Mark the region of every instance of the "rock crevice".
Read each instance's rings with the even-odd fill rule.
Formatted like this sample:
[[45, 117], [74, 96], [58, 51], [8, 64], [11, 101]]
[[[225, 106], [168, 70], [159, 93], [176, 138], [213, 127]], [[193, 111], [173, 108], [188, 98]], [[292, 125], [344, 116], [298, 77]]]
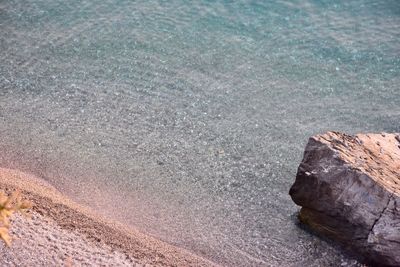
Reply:
[[379, 215], [379, 216], [374, 222], [369, 232], [367, 237], [365, 238], [368, 239], [373, 230], [375, 226], [379, 221], [388, 208], [390, 202], [393, 196], [393, 192], [391, 196], [390, 196], [388, 201], [386, 205], [382, 211]]

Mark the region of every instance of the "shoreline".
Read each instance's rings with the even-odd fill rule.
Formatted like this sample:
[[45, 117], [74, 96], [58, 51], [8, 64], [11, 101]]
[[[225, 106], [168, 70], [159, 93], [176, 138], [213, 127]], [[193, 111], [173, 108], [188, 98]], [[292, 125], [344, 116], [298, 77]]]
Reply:
[[33, 202], [34, 206], [32, 210], [40, 216], [54, 221], [57, 226], [69, 233], [76, 233], [89, 241], [94, 247], [99, 246], [107, 246], [113, 251], [117, 251], [132, 259], [139, 264], [155, 266], [217, 266], [216, 264], [199, 256], [193, 254], [185, 250], [166, 243], [143, 233], [133, 228], [129, 228], [121, 223], [105, 218], [97, 214], [89, 208], [80, 205], [74, 202], [60, 192], [47, 182], [33, 175], [16, 170], [0, 168], [0, 189], [6, 191], [11, 191], [17, 189], [21, 190], [23, 197]]

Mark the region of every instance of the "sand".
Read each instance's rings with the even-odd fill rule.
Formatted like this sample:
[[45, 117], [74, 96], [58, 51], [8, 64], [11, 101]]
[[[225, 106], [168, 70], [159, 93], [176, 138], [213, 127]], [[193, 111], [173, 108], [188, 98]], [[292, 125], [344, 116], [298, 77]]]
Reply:
[[101, 243], [95, 244], [83, 235], [76, 231], [71, 231], [63, 229], [52, 220], [34, 212], [29, 220], [22, 216], [18, 215], [13, 218], [13, 226], [11, 232], [14, 238], [11, 248], [6, 247], [3, 242], [0, 244], [1, 266], [68, 266], [68, 264], [75, 266], [143, 266], [134, 258], [112, 249], [111, 247]]
[[0, 242], [0, 266], [216, 266], [216, 265], [185, 250], [168, 244], [138, 231], [111, 220], [103, 218], [88, 208], [78, 205], [63, 195], [48, 183], [32, 175], [15, 170], [0, 168], [0, 190], [11, 191], [19, 188], [25, 197], [34, 203], [30, 218], [19, 215], [13, 216], [11, 232], [14, 241], [10, 249]]

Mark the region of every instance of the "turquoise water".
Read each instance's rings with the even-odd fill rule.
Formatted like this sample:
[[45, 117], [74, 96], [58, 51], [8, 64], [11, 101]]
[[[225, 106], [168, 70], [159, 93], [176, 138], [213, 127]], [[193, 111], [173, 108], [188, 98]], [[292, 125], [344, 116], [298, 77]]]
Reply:
[[338, 130], [350, 133], [363, 132], [400, 131], [400, 1], [394, 1], [120, 1], [87, 1], [27, 0], [29, 1], [0, 1], [0, 166], [19, 168], [36, 173], [79, 202], [90, 205], [103, 214], [227, 266], [335, 266], [339, 263], [357, 264], [337, 247], [309, 234], [296, 225], [295, 214], [298, 209], [288, 195], [308, 136], [328, 130]]

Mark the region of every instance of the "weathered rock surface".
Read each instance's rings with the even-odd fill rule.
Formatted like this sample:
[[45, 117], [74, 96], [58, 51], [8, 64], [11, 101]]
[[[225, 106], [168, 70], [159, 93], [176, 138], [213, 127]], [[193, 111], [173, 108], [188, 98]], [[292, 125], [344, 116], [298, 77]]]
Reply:
[[319, 233], [339, 241], [346, 246], [362, 254], [365, 259], [376, 266], [400, 266], [400, 134], [360, 134], [352, 136], [336, 132], [328, 132], [328, 133], [311, 137], [306, 147], [303, 160], [299, 167], [295, 182], [289, 192], [294, 202], [302, 207], [299, 216], [300, 220]]

